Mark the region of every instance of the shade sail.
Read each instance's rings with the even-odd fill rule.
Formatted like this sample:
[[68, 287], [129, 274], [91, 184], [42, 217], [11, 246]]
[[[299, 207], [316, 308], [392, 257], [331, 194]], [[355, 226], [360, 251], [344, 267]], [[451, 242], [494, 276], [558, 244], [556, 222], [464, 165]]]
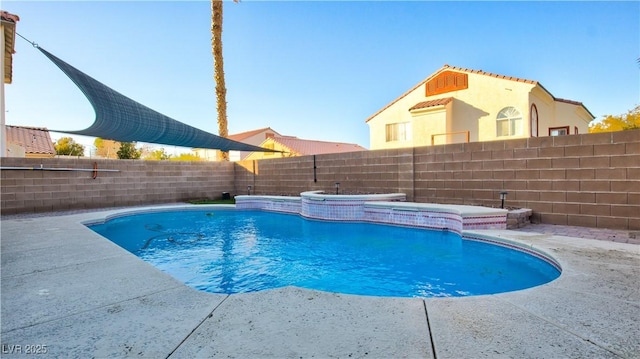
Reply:
[[212, 134], [170, 118], [129, 98], [112, 89], [75, 68], [42, 48], [37, 48], [63, 71], [76, 85], [83, 93], [92, 105], [96, 115], [94, 123], [86, 129], [74, 131], [52, 129], [50, 131], [97, 137], [123, 142], [141, 142], [210, 149], [245, 151], [279, 152], [235, 141]]

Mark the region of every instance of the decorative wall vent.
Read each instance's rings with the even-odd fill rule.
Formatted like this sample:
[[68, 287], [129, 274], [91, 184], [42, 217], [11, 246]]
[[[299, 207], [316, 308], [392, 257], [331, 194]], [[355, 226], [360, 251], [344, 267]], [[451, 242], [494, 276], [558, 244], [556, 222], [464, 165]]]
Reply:
[[438, 75], [434, 78], [430, 80], [426, 84], [426, 97], [431, 96], [449, 92], [459, 90], [463, 90], [468, 88], [468, 76], [466, 73], [462, 73], [450, 71], [444, 71]]

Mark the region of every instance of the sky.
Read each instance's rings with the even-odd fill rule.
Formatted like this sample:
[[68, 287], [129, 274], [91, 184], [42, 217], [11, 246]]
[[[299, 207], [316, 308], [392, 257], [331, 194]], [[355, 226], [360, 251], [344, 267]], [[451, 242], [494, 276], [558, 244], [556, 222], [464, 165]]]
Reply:
[[[223, 48], [228, 108], [229, 134], [270, 127], [282, 134], [307, 139], [353, 143], [369, 148], [369, 130], [366, 119], [446, 64], [538, 81], [556, 97], [582, 102], [598, 120], [607, 114], [621, 115], [640, 103], [640, 2], [471, 1], [245, 1], [224, 1]], [[2, 1], [2, 9], [19, 16], [17, 32], [68, 63], [115, 90], [155, 110], [184, 123], [217, 135], [218, 131], [211, 47], [211, 18], [210, 1]], [[96, 117], [87, 99], [59, 69], [28, 42], [17, 37], [13, 65], [13, 83], [5, 86], [6, 124], [62, 130], [79, 130], [89, 127]], [[77, 142], [90, 146], [94, 138], [73, 135]], [[68, 135], [52, 132], [53, 141]]]

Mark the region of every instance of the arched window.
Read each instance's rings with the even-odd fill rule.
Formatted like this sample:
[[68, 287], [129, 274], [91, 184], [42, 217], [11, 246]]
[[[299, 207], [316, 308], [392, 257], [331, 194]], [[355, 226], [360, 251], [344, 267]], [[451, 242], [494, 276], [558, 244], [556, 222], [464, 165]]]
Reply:
[[530, 123], [531, 137], [538, 137], [538, 113], [537, 108], [535, 104], [531, 104], [530, 117]]
[[512, 107], [504, 107], [498, 114], [496, 120], [496, 134], [498, 137], [509, 136], [515, 136], [523, 134], [523, 118], [520, 112], [516, 108]]

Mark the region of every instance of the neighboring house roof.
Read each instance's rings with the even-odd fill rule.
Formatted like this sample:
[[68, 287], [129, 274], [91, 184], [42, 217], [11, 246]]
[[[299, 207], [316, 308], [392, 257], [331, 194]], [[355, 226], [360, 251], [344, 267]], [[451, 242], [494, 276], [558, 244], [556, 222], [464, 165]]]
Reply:
[[269, 127], [265, 127], [267, 128], [263, 128], [244, 132], [236, 134], [229, 135], [227, 138], [231, 139], [235, 141], [239, 141], [241, 142], [245, 139], [253, 136], [262, 132], [269, 131], [273, 131], [274, 133], [278, 133]]
[[453, 97], [449, 97], [440, 99], [421, 102], [415, 105], [409, 109], [409, 111], [426, 108], [431, 107], [446, 105], [447, 104], [453, 100]]
[[356, 144], [335, 142], [331, 142], [312, 140], [300, 139], [296, 137], [286, 136], [275, 136], [270, 139], [264, 140], [267, 141], [272, 140], [288, 148], [293, 152], [299, 155], [312, 155], [319, 154], [340, 153], [347, 152], [366, 151], [367, 149]]
[[48, 154], [55, 155], [56, 153], [55, 149], [48, 130], [46, 128], [28, 127], [6, 125], [6, 131], [7, 143], [17, 144], [25, 149], [25, 153], [30, 154]]
[[[574, 104], [575, 105], [581, 106], [594, 118], [593, 114], [580, 102], [557, 98], [553, 95], [537, 81], [502, 75], [492, 73], [481, 70], [476, 70], [452, 66], [445, 64], [444, 66], [426, 78], [397, 98], [366, 119], [365, 122], [368, 122], [383, 111], [391, 106], [418, 88], [422, 86], [430, 80], [442, 72], [447, 70], [483, 75], [506, 80], [531, 84], [538, 86], [546, 92], [556, 101]], [[415, 106], [411, 108], [415, 110]]]
[[4, 83], [10, 84], [12, 81], [12, 59], [15, 52], [15, 44], [16, 24], [19, 20], [19, 17], [6, 11], [2, 10], [0, 13], [0, 18], [4, 30], [2, 35], [4, 38], [4, 43], [5, 45], [3, 50], [4, 62]]

